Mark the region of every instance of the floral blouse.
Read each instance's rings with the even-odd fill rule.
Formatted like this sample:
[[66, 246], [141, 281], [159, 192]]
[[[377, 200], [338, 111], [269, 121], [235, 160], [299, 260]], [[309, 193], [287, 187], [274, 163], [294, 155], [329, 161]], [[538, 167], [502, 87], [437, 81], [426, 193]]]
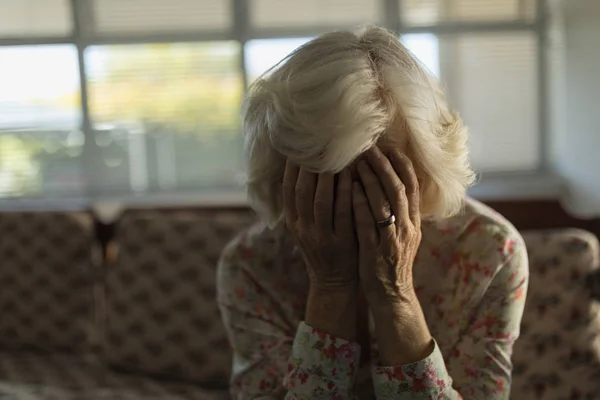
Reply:
[[459, 399], [508, 399], [511, 379], [511, 352], [517, 338], [526, 295], [528, 276], [527, 254], [522, 238], [513, 226], [497, 213], [480, 203], [468, 198], [462, 214], [440, 222], [423, 222], [422, 227], [423, 239], [414, 263], [414, 285], [429, 328], [435, 340], [434, 350], [426, 359], [407, 365], [379, 366], [372, 318], [368, 317], [362, 324], [370, 354], [368, 363], [361, 363], [361, 346], [321, 332], [302, 322], [304, 314], [309, 284], [302, 258], [283, 228], [271, 230], [259, 224], [240, 235], [225, 249], [219, 264], [217, 281], [218, 301], [234, 354], [231, 391], [235, 399]]

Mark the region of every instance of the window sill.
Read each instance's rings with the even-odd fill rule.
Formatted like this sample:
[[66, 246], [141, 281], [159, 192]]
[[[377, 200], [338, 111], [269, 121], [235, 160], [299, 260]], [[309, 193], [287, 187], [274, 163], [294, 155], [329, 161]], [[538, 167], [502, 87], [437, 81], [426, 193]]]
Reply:
[[[92, 208], [100, 216], [102, 220], [109, 221], [121, 212], [124, 207], [139, 208], [166, 207], [236, 207], [249, 205], [244, 192], [241, 188], [235, 188], [225, 192], [203, 193], [198, 192], [133, 195], [116, 198], [100, 198], [90, 202], [82, 198], [53, 199], [49, 200], [34, 199], [10, 200], [0, 201], [0, 211], [39, 211], [43, 210], [56, 211], [78, 211]], [[561, 197], [566, 186], [563, 180], [553, 175], [540, 173], [516, 174], [487, 174], [474, 186], [469, 191], [469, 195], [482, 201], [497, 200], [551, 199]]]
[[495, 200], [508, 200], [555, 199], [560, 198], [565, 192], [566, 186], [566, 182], [557, 176], [550, 173], [533, 172], [531, 173], [510, 173], [484, 174], [480, 182], [473, 186], [468, 193], [471, 197], [484, 201]]

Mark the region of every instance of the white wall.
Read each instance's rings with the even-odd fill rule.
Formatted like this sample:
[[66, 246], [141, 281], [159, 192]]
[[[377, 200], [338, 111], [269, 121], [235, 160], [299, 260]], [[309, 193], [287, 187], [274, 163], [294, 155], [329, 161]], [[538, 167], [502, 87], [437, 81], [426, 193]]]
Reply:
[[562, 3], [564, 22], [564, 48], [562, 52], [564, 59], [564, 84], [555, 85], [551, 93], [557, 113], [563, 107], [563, 121], [555, 126], [552, 142], [552, 157], [558, 173], [565, 178], [569, 184], [569, 190], [564, 199], [565, 206], [572, 212], [579, 215], [600, 215], [600, 0], [569, 0]]

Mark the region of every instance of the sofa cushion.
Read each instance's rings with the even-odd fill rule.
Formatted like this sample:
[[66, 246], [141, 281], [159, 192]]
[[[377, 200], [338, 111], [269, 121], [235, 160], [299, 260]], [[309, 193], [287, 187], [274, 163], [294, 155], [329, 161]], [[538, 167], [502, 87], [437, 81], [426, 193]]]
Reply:
[[600, 303], [593, 299], [586, 287], [587, 277], [599, 268], [599, 240], [589, 232], [573, 229], [550, 231], [524, 232], [523, 236], [527, 245], [530, 263], [530, 281], [521, 329], [521, 336], [514, 348], [513, 360], [514, 364], [512, 398], [519, 399], [596, 399], [600, 390]]
[[2, 286], [0, 292], [0, 346], [12, 348], [30, 346], [47, 349], [79, 350], [85, 345], [93, 323], [93, 270], [91, 262], [91, 254], [93, 239], [92, 218], [84, 213], [43, 213], [0, 213], [0, 281]]
[[5, 400], [122, 400], [223, 400], [228, 398], [227, 390], [207, 390], [195, 385], [160, 381], [138, 375], [119, 374], [106, 368], [100, 361], [92, 357], [85, 358], [73, 355], [54, 353], [41, 354], [35, 352], [22, 351], [18, 352], [0, 352], [0, 399]]
[[215, 270], [221, 250], [236, 233], [254, 220], [254, 215], [248, 210], [234, 211], [180, 211], [132, 211], [125, 214], [119, 224], [117, 235], [118, 249], [117, 261], [106, 269], [106, 308], [105, 355], [110, 364], [124, 369], [193, 380], [214, 387], [227, 387], [231, 365], [229, 348], [215, 298]]

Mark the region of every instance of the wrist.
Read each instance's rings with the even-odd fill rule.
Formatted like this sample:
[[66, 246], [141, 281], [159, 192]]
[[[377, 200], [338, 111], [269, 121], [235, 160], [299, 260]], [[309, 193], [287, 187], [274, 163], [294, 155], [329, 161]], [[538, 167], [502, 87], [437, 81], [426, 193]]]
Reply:
[[369, 288], [365, 288], [365, 296], [372, 310], [377, 310], [382, 309], [389, 313], [395, 308], [400, 308], [406, 305], [412, 304], [418, 301], [412, 282], [405, 285], [400, 285], [396, 284], [392, 286], [381, 283], [373, 285]]
[[395, 297], [386, 301], [381, 300], [375, 305], [371, 305], [375, 326], [377, 340], [380, 346], [381, 364], [388, 366], [399, 366], [409, 364], [424, 359], [431, 353], [433, 340], [424, 317], [419, 301], [415, 295], [404, 292], [406, 294], [400, 298]]
[[305, 317], [305, 322], [312, 327], [324, 333], [349, 341], [356, 341], [356, 310], [357, 294], [356, 287], [351, 286], [334, 288], [311, 284], [307, 301]]

